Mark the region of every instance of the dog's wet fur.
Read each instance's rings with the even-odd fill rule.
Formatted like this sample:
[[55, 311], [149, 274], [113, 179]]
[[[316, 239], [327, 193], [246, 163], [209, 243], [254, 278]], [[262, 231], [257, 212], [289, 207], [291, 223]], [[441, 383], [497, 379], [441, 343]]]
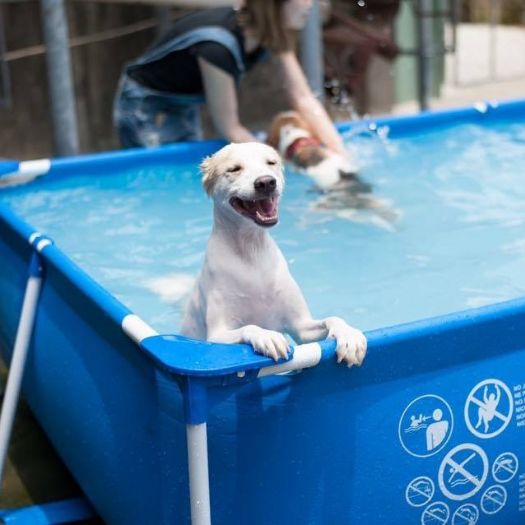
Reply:
[[208, 244], [204, 263], [191, 296], [182, 325], [181, 333], [190, 337], [224, 343], [247, 343], [252, 345], [255, 351], [276, 360], [288, 358], [289, 347], [286, 334], [300, 344], [328, 338], [335, 338], [337, 359], [349, 366], [362, 364], [366, 352], [366, 339], [362, 333], [335, 316], [319, 320], [313, 319], [299, 286], [290, 274], [285, 258], [268, 232], [278, 221], [279, 204], [285, 183], [281, 160], [277, 152], [268, 145], [255, 143], [229, 144], [202, 162], [203, 186], [214, 202], [214, 225]]

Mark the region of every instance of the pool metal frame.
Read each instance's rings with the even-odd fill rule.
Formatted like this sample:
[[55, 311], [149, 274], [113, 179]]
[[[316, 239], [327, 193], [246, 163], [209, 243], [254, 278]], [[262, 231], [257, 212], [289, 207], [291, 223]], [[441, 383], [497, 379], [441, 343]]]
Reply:
[[[192, 525], [211, 524], [207, 439], [208, 390], [215, 385], [247, 383], [258, 377], [315, 366], [322, 360], [334, 359], [336, 345], [332, 341], [296, 346], [290, 361], [276, 365], [268, 358], [254, 354], [249, 345], [231, 345], [201, 342], [174, 335], [160, 335], [77, 268], [51, 240], [21, 220], [4, 206], [0, 206], [0, 228], [26, 240], [32, 254], [29, 265], [27, 290], [9, 376], [12, 385], [6, 394], [0, 422], [0, 474], [3, 468], [25, 362], [25, 354], [29, 348], [32, 324], [38, 304], [38, 293], [47, 268], [51, 267], [62, 272], [91, 300], [102, 308], [112, 320], [159, 369], [179, 377], [184, 399]], [[151, 150], [130, 150], [83, 156], [75, 158], [44, 159], [36, 161], [0, 163], [0, 182], [30, 179], [40, 176], [65, 177], [72, 171], [135, 167], [139, 164], [167, 163], [174, 160], [195, 161], [214, 151], [224, 143], [220, 141], [208, 141], [200, 143], [182, 143]], [[469, 331], [475, 322], [478, 331], [489, 330], [510, 316], [522, 323], [525, 316], [525, 297], [503, 303], [408, 324], [368, 332], [369, 359], [374, 359], [377, 350], [402, 345], [406, 347], [429, 335], [447, 338], [452, 333]], [[455, 121], [480, 123], [489, 118], [503, 119], [525, 114], [525, 99], [499, 104], [486, 103], [459, 110], [423, 113], [415, 116], [378, 119], [338, 125], [340, 133], [378, 133], [388, 127], [389, 135], [394, 138], [416, 130], [433, 129]], [[14, 356], [20, 352], [20, 358]]]

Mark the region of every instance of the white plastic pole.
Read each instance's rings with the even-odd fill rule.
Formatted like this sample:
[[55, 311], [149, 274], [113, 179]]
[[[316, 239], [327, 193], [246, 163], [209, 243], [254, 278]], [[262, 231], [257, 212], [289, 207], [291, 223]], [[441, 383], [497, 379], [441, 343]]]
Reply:
[[191, 507], [191, 521], [192, 525], [211, 525], [210, 495], [209, 484], [208, 461], [207, 428], [206, 423], [196, 424], [186, 424], [189, 476], [189, 483]]
[[4, 468], [18, 402], [25, 365], [34, 325], [34, 321], [42, 282], [42, 276], [40, 272], [36, 275], [30, 275], [26, 286], [21, 315], [18, 327], [2, 406], [0, 418], [0, 480], [3, 479]]
[[258, 377], [264, 377], [270, 375], [279, 374], [287, 372], [300, 370], [316, 366], [322, 360], [322, 348], [318, 342], [297, 345], [294, 350], [293, 358], [281, 364], [271, 366], [259, 369]]

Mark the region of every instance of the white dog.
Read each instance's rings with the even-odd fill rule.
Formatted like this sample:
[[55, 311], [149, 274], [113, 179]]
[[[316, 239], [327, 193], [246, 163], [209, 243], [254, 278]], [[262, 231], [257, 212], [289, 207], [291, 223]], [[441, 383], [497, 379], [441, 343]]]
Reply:
[[288, 334], [299, 344], [328, 338], [337, 339], [337, 360], [346, 362], [349, 366], [361, 364], [365, 356], [367, 343], [363, 334], [335, 316], [320, 320], [313, 319], [299, 287], [291, 275], [284, 256], [266, 230], [278, 222], [278, 207], [284, 184], [283, 171], [279, 155], [272, 147], [258, 143], [229, 144], [212, 156], [205, 159], [201, 166], [204, 187], [214, 202], [214, 223], [203, 266], [192, 294], [182, 326], [182, 334], [190, 337], [225, 343], [247, 343], [252, 345], [255, 351], [276, 360], [288, 357], [289, 348], [284, 333]]

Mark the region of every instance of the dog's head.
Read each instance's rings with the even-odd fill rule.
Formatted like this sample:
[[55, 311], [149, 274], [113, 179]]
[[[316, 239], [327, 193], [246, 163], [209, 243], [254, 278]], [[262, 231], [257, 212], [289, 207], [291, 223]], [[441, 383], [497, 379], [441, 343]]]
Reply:
[[260, 226], [267, 227], [275, 225], [278, 221], [278, 203], [284, 187], [284, 178], [281, 160], [277, 152], [271, 147], [261, 143], [252, 142], [248, 143], [233, 143], [226, 146], [202, 162], [201, 169], [203, 176], [203, 184], [206, 191], [214, 200], [215, 205], [232, 217], [242, 220], [249, 220]]
[[279, 151], [282, 156], [285, 156], [286, 151], [291, 144], [298, 139], [303, 138], [311, 138], [313, 135], [306, 122], [297, 112], [291, 111], [279, 113], [275, 116], [270, 127], [267, 138], [267, 143]]

